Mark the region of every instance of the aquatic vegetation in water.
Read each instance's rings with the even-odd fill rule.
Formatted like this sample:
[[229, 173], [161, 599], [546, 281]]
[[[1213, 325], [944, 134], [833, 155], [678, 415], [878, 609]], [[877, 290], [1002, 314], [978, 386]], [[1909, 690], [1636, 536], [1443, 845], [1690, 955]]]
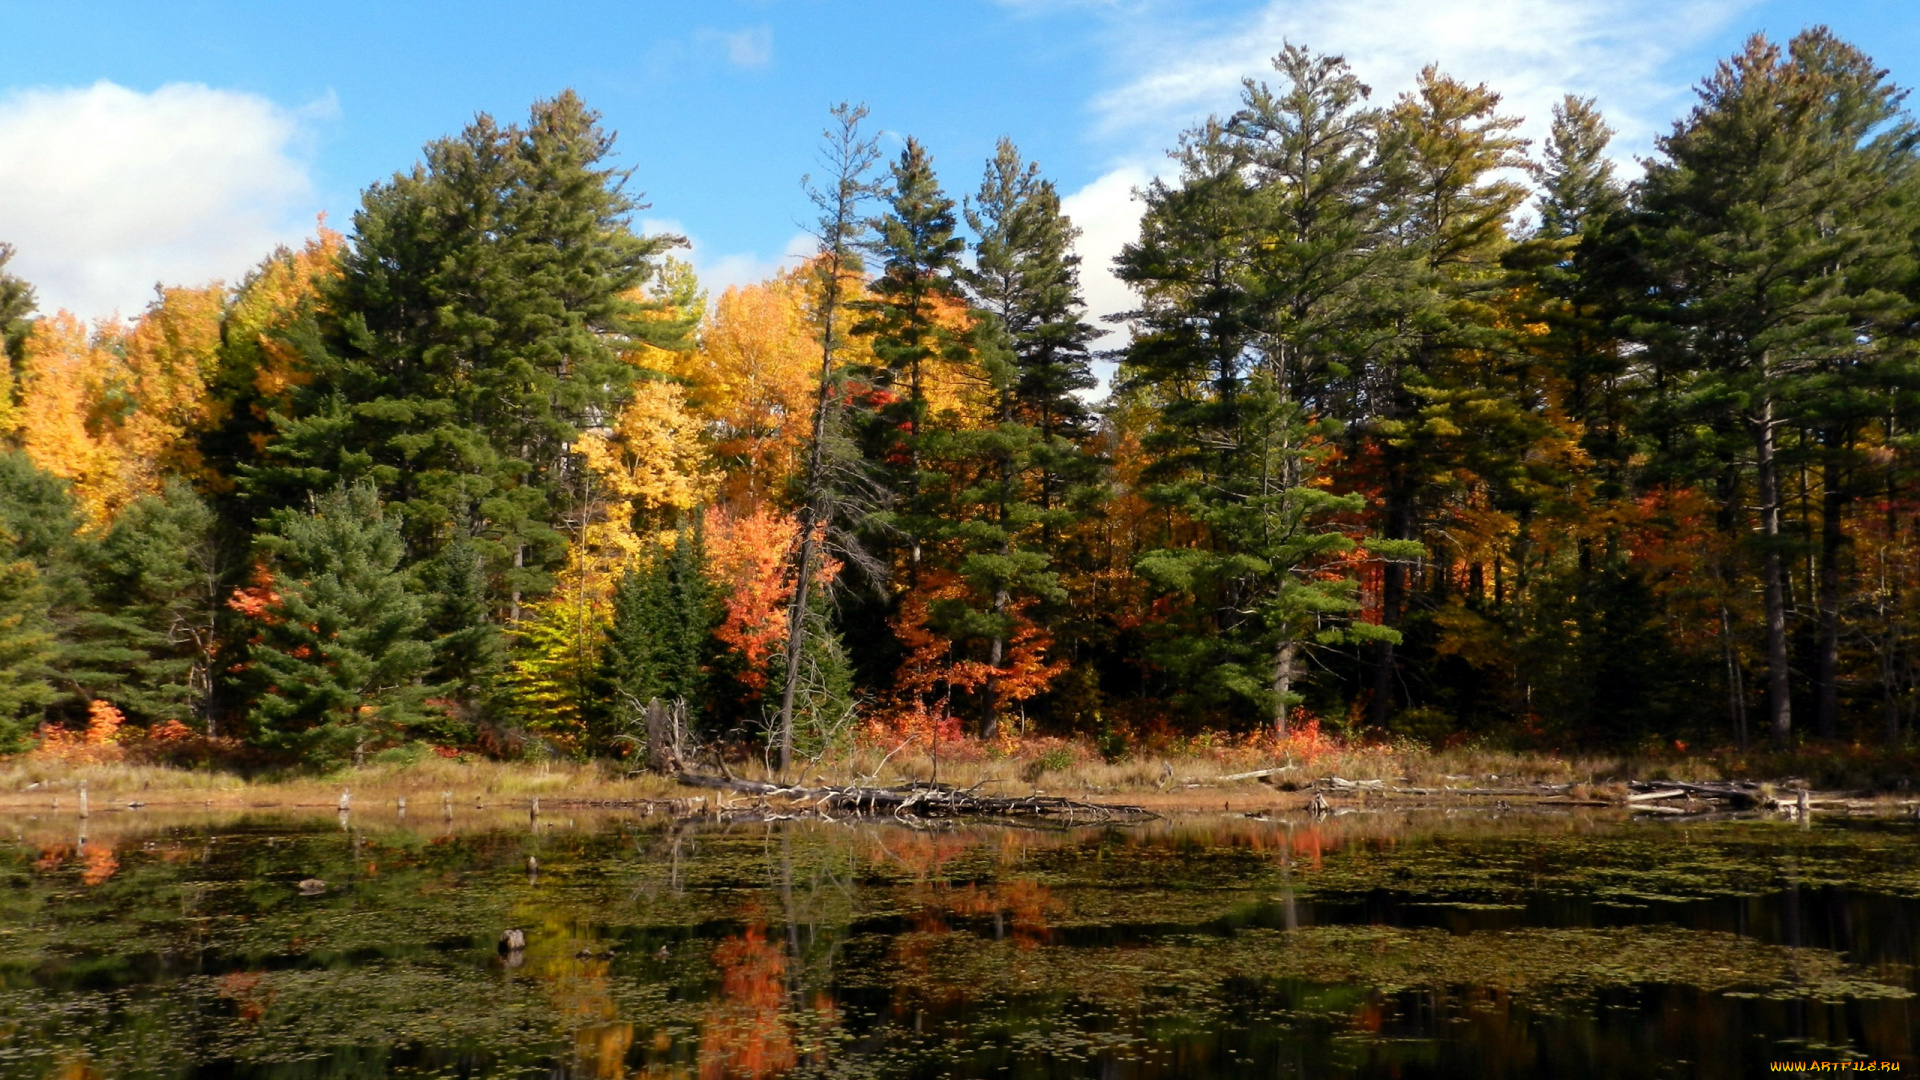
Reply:
[[[1308, 825], [1231, 820], [1051, 832], [970, 826], [937, 832], [817, 824], [719, 829], [611, 816], [566, 827], [342, 828], [329, 819], [261, 818], [155, 826], [88, 841], [113, 855], [112, 872], [43, 822], [0, 844], [0, 1076], [40, 1076], [78, 1062], [103, 1075], [481, 1073], [564, 1067], [575, 1075], [801, 1076], [1064, 1075], [1215, 1076], [1307, 1055], [1338, 1073], [1418, 1065], [1430, 1074], [1480, 1075], [1488, 1054], [1611, 1054], [1654, 1043], [1697, 1061], [1727, 1024], [1753, 1032], [1728, 1069], [1767, 1051], [1822, 1040], [1852, 1054], [1909, 1055], [1914, 1003], [1920, 864], [1910, 832], [1887, 826], [1794, 828], [1742, 822], [1680, 828], [1583, 820], [1375, 816]], [[523, 931], [525, 947], [503, 954], [496, 941], [508, 926]], [[302, 895], [308, 877], [327, 880], [325, 893]]]

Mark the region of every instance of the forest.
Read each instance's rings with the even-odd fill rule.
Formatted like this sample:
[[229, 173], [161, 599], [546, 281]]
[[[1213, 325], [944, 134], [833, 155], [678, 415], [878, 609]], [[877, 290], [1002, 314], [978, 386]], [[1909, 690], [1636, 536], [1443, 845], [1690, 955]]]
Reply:
[[1781, 45], [1757, 36], [1708, 75], [1636, 177], [1623, 175], [1595, 101], [1568, 95], [1535, 146], [1495, 89], [1431, 69], [1379, 97], [1339, 58], [1288, 44], [1237, 105], [1181, 136], [1166, 178], [1139, 191], [1140, 233], [1114, 263], [1136, 306], [1101, 326], [1084, 305], [1075, 230], [1054, 184], [1008, 140], [965, 185], [854, 104], [833, 109], [807, 179], [815, 253], [768, 280], [711, 294], [677, 252], [685, 240], [636, 230], [642, 183], [592, 109], [569, 90], [507, 124], [483, 115], [365, 193], [348, 227], [269, 254], [238, 284], [164, 285], [137, 318], [94, 322], [40, 308], [0, 244], [0, 752], [136, 742], [160, 758], [326, 767], [394, 754], [633, 758], [647, 751], [649, 702], [672, 709], [698, 743], [789, 767], [851, 745], [1072, 739], [1110, 757], [1207, 740], [1312, 737], [1438, 747], [1468, 743], [1538, 749], [1911, 744], [1920, 696], [1920, 134], [1899, 90], [1862, 50], [1816, 27]]

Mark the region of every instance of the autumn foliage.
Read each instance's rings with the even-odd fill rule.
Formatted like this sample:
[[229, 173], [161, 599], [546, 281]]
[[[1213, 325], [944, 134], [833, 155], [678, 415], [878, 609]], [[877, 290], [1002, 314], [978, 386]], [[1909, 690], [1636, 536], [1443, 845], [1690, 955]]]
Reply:
[[[273, 252], [235, 283], [166, 285], [125, 321], [37, 310], [25, 281], [0, 286], [0, 751], [103, 761], [129, 747], [230, 748], [324, 767], [406, 748], [641, 757], [658, 700], [705, 751], [794, 762], [862, 738], [999, 754], [1033, 739], [1075, 739], [1082, 755], [1207, 740], [1309, 762], [1340, 746], [1489, 741], [1540, 748], [1910, 743], [1920, 702], [1920, 289], [1912, 272], [1914, 123], [1883, 74], [1849, 43], [1813, 29], [1783, 48], [1758, 37], [1717, 69], [1633, 186], [1614, 175], [1611, 132], [1591, 100], [1563, 100], [1535, 146], [1496, 89], [1430, 67], [1376, 108], [1345, 61], [1287, 44], [1227, 120], [1185, 134], [1168, 175], [1141, 191], [1139, 231], [1110, 267], [1083, 266], [1061, 193], [1006, 140], [973, 190], [950, 191], [919, 139], [883, 153], [856, 107], [834, 113], [813, 252], [780, 273], [709, 296], [670, 236], [640, 233], [613, 137], [574, 93], [536, 103], [523, 122], [483, 119], [424, 148], [419, 167], [369, 187], [351, 228]], [[722, 959], [739, 976], [729, 1025], [755, 1052], [703, 1051], [710, 1071], [757, 1075], [793, 1062], [751, 989], [777, 974], [778, 952], [748, 933]], [[1084, 301], [1083, 274], [1112, 269], [1131, 292], [1124, 315], [1103, 325]]]

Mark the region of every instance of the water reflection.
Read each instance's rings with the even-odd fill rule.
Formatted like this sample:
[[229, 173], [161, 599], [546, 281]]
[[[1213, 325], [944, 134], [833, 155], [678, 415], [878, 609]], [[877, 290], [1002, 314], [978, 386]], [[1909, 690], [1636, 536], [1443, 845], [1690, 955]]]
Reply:
[[[1875, 1058], [1913, 1064], [1920, 850], [1907, 823], [1649, 825], [1586, 816], [1358, 815], [1322, 821], [1187, 820], [1127, 829], [906, 828], [822, 823], [723, 825], [611, 814], [589, 817], [455, 810], [444, 797], [439, 818], [368, 806], [330, 818], [92, 815], [0, 821], [0, 1076], [489, 1074], [534, 1071], [571, 1077], [974, 1076], [1058, 1077], [1754, 1075], [1775, 1059]], [[507, 929], [524, 933], [524, 950], [500, 950]]]

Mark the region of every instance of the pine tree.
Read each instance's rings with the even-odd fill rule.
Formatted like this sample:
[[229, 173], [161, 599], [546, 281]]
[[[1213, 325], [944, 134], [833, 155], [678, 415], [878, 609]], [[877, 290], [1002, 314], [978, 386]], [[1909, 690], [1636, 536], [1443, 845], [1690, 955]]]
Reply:
[[283, 508], [270, 515], [256, 543], [269, 571], [264, 586], [231, 602], [255, 615], [257, 638], [249, 651], [250, 675], [260, 689], [256, 718], [262, 744], [317, 764], [359, 758], [383, 741], [402, 739], [430, 717], [422, 703], [435, 689], [421, 680], [433, 661], [433, 648], [419, 638], [426, 621], [425, 605], [402, 566], [404, 543], [398, 524], [386, 515], [371, 484], [361, 483], [315, 498], [307, 511]]
[[[1201, 707], [1256, 708], [1283, 734], [1298, 692], [1303, 647], [1347, 640], [1395, 641], [1395, 631], [1354, 621], [1356, 583], [1328, 566], [1356, 546], [1333, 522], [1364, 508], [1360, 496], [1333, 494], [1315, 476], [1333, 430], [1312, 418], [1300, 398], [1338, 364], [1351, 362], [1390, 323], [1394, 311], [1378, 302], [1382, 231], [1369, 208], [1381, 179], [1373, 163], [1373, 115], [1362, 107], [1366, 91], [1340, 61], [1289, 47], [1274, 62], [1287, 81], [1278, 94], [1250, 82], [1237, 115], [1189, 133], [1183, 141], [1180, 186], [1157, 184], [1149, 191], [1141, 238], [1120, 256], [1120, 274], [1142, 294], [1135, 339], [1121, 370], [1125, 385], [1159, 406], [1149, 445], [1157, 457], [1146, 473], [1151, 498], [1201, 527], [1195, 542], [1146, 551], [1135, 564], [1142, 577], [1188, 603], [1186, 617], [1158, 640], [1154, 655], [1179, 681], [1178, 697]], [[1396, 559], [1412, 553], [1404, 543], [1375, 542], [1375, 554]]]
[[504, 659], [505, 643], [499, 630], [490, 620], [484, 557], [478, 545], [464, 537], [456, 537], [419, 566], [420, 589], [428, 604], [426, 634], [433, 644], [434, 660], [427, 681], [450, 686], [456, 700], [474, 701], [484, 679], [499, 668]]
[[60, 697], [51, 680], [55, 641], [47, 614], [47, 592], [31, 559], [14, 557], [17, 538], [0, 525], [0, 753], [14, 753], [24, 749], [42, 708]]
[[925, 448], [933, 419], [929, 399], [934, 365], [963, 355], [968, 343], [964, 317], [965, 301], [957, 274], [966, 243], [957, 233], [956, 205], [940, 188], [925, 146], [910, 137], [890, 172], [892, 182], [885, 212], [873, 221], [872, 252], [882, 265], [870, 289], [871, 298], [857, 305], [863, 317], [852, 331], [870, 336], [877, 367], [867, 374], [871, 412], [864, 419], [865, 452], [884, 478], [894, 505], [870, 517], [870, 524], [885, 530], [906, 563], [909, 586], [916, 582], [929, 535], [939, 524], [938, 494], [927, 490]]
[[336, 281], [327, 284], [320, 310], [308, 328], [289, 335], [305, 343], [310, 381], [297, 388], [260, 465], [247, 471], [247, 485], [258, 508], [297, 505], [305, 492], [363, 480], [376, 484], [406, 539], [409, 562], [425, 558], [463, 537], [485, 557], [492, 618], [515, 621], [522, 598], [543, 594], [566, 545], [553, 524], [571, 473], [570, 449], [583, 429], [605, 424], [618, 410], [639, 371], [624, 355], [647, 344], [684, 345], [685, 322], [635, 298], [663, 252], [679, 238], [637, 236], [628, 219], [639, 206], [623, 189], [627, 174], [606, 164], [613, 138], [570, 91], [535, 105], [527, 125], [502, 127], [483, 115], [458, 136], [428, 145], [423, 164], [367, 191]]
[[85, 530], [69, 483], [37, 466], [26, 453], [10, 451], [0, 454], [0, 527], [12, 540], [0, 554], [7, 557], [27, 637], [43, 641], [47, 650], [39, 676], [28, 676], [29, 682], [48, 679], [54, 694], [44, 702], [47, 720], [84, 720], [95, 697], [119, 689], [125, 665], [140, 655], [102, 629], [98, 599], [89, 576], [96, 539]]
[[1610, 497], [1621, 494], [1628, 451], [1626, 433], [1628, 400], [1622, 381], [1627, 369], [1617, 339], [1606, 323], [1612, 313], [1602, 289], [1579, 265], [1585, 248], [1626, 205], [1626, 191], [1605, 154], [1613, 135], [1591, 100], [1568, 95], [1555, 109], [1541, 177], [1540, 222], [1534, 240], [1508, 255], [1507, 264], [1529, 274], [1542, 297], [1538, 318], [1548, 327], [1550, 340], [1540, 346], [1553, 356], [1568, 384], [1567, 413], [1585, 426], [1583, 448], [1601, 467], [1600, 482]]
[[1017, 418], [1037, 430], [1044, 454], [1060, 456], [1060, 461], [1045, 460], [1042, 499], [1044, 507], [1072, 501], [1063, 490], [1087, 483], [1090, 467], [1080, 446], [1093, 432], [1093, 411], [1081, 394], [1097, 384], [1090, 367], [1088, 348], [1099, 332], [1086, 322], [1078, 275], [1080, 260], [1074, 249], [1081, 232], [1064, 213], [1055, 185], [1041, 177], [1037, 164], [1023, 162], [1016, 147], [1003, 137], [965, 217], [977, 237], [974, 264], [963, 278], [976, 308], [996, 316], [1013, 349], [1015, 370], [1009, 397]]
[[17, 374], [24, 359], [24, 348], [32, 327], [32, 317], [37, 306], [35, 291], [26, 281], [6, 271], [5, 267], [15, 253], [11, 244], [0, 243], [0, 433], [12, 434], [16, 423]]
[[42, 710], [62, 698], [55, 682], [60, 653], [53, 613], [75, 586], [68, 546], [77, 523], [63, 483], [36, 468], [20, 451], [0, 452], [0, 752], [18, 752], [42, 715]]
[[1625, 207], [1625, 191], [1606, 152], [1614, 132], [1605, 122], [1592, 99], [1568, 95], [1554, 107], [1551, 132], [1545, 148], [1545, 164], [1541, 178], [1539, 235], [1554, 239], [1575, 238], [1594, 230]]
[[[980, 314], [973, 355], [991, 387], [992, 425], [957, 431], [940, 440], [948, 468], [962, 477], [939, 535], [959, 550], [958, 572], [971, 595], [943, 602], [934, 613], [939, 630], [958, 641], [984, 640], [988, 673], [982, 686], [982, 735], [993, 737], [1003, 703], [1002, 671], [1020, 619], [1015, 613], [1033, 600], [1056, 604], [1065, 599], [1049, 549], [1091, 502], [1100, 465], [1081, 446], [1091, 433], [1090, 410], [1077, 393], [1094, 385], [1086, 350], [1096, 331], [1083, 321], [1073, 244], [1079, 233], [1061, 211], [1057, 191], [1002, 138], [966, 218], [978, 237], [973, 267], [962, 275]], [[1042, 686], [1023, 686], [1022, 697], [1038, 692]]]
[[[1609, 234], [1606, 270], [1628, 285], [1634, 334], [1643, 340], [1678, 423], [1702, 428], [1724, 443], [1728, 478], [1738, 477], [1731, 443], [1744, 440], [1751, 455], [1767, 661], [1769, 729], [1778, 745], [1791, 737], [1790, 641], [1781, 432], [1831, 401], [1823, 374], [1842, 368], [1872, 367], [1889, 353], [1889, 325], [1905, 307], [1892, 288], [1912, 250], [1894, 216], [1908, 184], [1920, 131], [1899, 113], [1900, 94], [1862, 53], [1818, 27], [1798, 35], [1785, 51], [1757, 35], [1699, 87], [1700, 104], [1659, 143], [1634, 207]], [[1741, 484], [1723, 485], [1728, 532], [1740, 527]], [[1823, 682], [1832, 685], [1831, 667], [1823, 664]], [[1838, 530], [1839, 506], [1829, 514]]]
[[96, 613], [89, 621], [92, 632], [128, 652], [110, 696], [131, 717], [151, 724], [166, 720], [191, 722], [213, 735], [212, 699], [220, 620], [236, 559], [213, 511], [184, 481], [170, 480], [158, 495], [143, 496], [127, 506], [116, 518], [94, 552]]
[[718, 610], [707, 576], [703, 538], [697, 524], [678, 529], [672, 548], [657, 553], [645, 567], [628, 571], [614, 592], [607, 644], [601, 660], [601, 677], [608, 690], [607, 708], [615, 722], [602, 730], [597, 741], [601, 750], [612, 750], [612, 737], [630, 725], [618, 721], [635, 719], [652, 699], [683, 703], [689, 717], [698, 717], [706, 705], [707, 667]]
[[[1513, 133], [1521, 121], [1499, 111], [1501, 96], [1484, 85], [1468, 85], [1431, 67], [1381, 115], [1378, 138], [1379, 188], [1375, 202], [1401, 263], [1393, 283], [1396, 335], [1369, 351], [1358, 374], [1348, 453], [1378, 462], [1369, 483], [1380, 490], [1381, 533], [1396, 544], [1424, 543], [1430, 549], [1431, 593], [1415, 598], [1408, 578], [1409, 560], [1387, 560], [1382, 567], [1381, 624], [1403, 630], [1411, 600], [1430, 610], [1445, 600], [1454, 558], [1445, 519], [1475, 496], [1483, 478], [1525, 461], [1533, 440], [1543, 434], [1529, 410], [1534, 396], [1515, 388], [1526, 380], [1525, 359], [1513, 348], [1514, 331], [1497, 302], [1511, 287], [1502, 259], [1512, 245], [1508, 227], [1530, 193], [1512, 174], [1529, 171], [1524, 140]], [[1398, 643], [1387, 639], [1375, 646], [1369, 719], [1383, 727], [1405, 684]], [[1480, 455], [1469, 469], [1456, 468], [1463, 451]]]

